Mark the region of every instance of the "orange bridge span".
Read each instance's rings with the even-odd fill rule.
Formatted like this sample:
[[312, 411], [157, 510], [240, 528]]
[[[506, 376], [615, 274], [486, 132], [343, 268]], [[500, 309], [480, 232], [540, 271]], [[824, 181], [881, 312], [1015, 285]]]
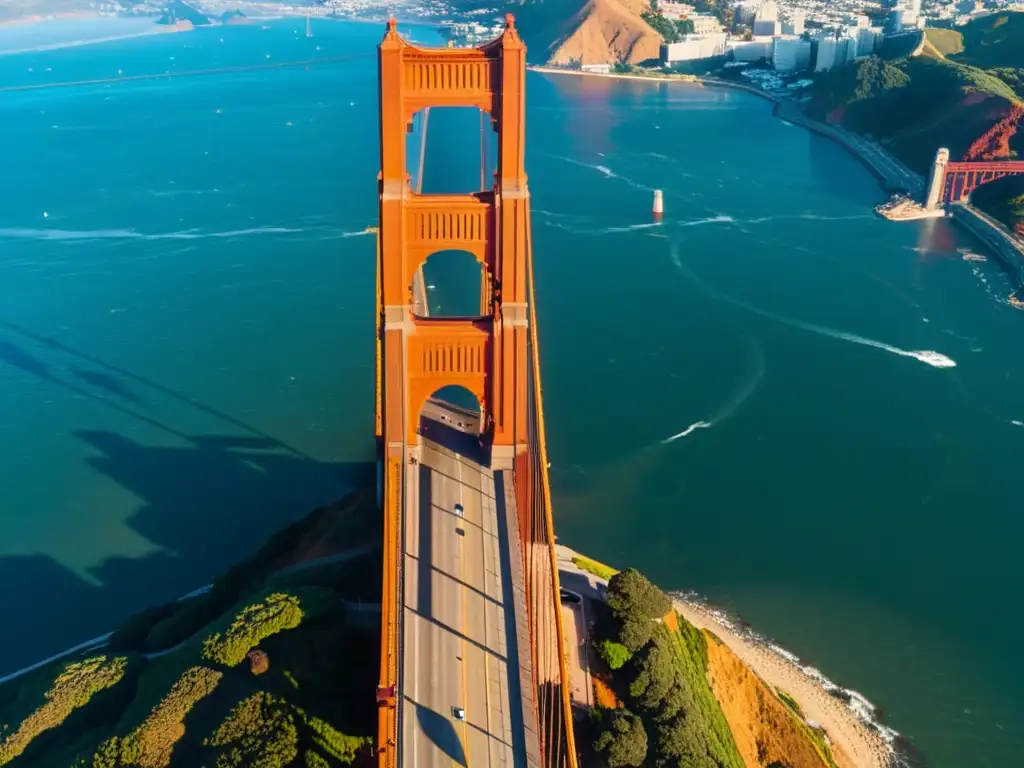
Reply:
[[[377, 694], [379, 725], [376, 753], [380, 768], [470, 765], [577, 767], [546, 454], [532, 259], [529, 191], [525, 169], [525, 48], [509, 15], [503, 35], [476, 49], [429, 49], [411, 45], [399, 35], [392, 20], [378, 49], [381, 172], [378, 181], [376, 425], [384, 546], [380, 679]], [[463, 195], [423, 195], [407, 174], [406, 139], [415, 114], [443, 106], [478, 107], [497, 136], [497, 167], [491, 187]], [[420, 268], [432, 253], [456, 249], [471, 253], [483, 267], [478, 316], [432, 319], [413, 286], [421, 280]], [[479, 411], [465, 410], [437, 399], [438, 390], [455, 386], [468, 390], [478, 401]]]

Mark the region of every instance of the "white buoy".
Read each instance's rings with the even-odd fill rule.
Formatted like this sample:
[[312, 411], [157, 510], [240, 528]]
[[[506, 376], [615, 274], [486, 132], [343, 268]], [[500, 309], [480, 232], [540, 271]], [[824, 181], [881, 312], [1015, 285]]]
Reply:
[[664, 209], [662, 190], [658, 189], [654, 190], [653, 207], [653, 215], [655, 221], [661, 221]]

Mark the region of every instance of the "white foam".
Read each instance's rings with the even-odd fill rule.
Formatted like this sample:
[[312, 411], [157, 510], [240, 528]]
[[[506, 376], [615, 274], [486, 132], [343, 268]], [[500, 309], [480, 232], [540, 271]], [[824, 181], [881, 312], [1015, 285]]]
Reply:
[[690, 425], [684, 430], [661, 441], [662, 444], [668, 444], [689, 435], [698, 429], [713, 427], [713, 422], [698, 421]]

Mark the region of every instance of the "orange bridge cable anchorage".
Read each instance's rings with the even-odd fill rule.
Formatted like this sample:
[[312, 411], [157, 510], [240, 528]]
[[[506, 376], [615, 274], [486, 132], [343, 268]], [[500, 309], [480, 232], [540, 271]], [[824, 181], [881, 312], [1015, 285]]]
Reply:
[[242, 65], [199, 70], [169, 71], [158, 73], [121, 76], [106, 78], [0, 87], [0, 92], [13, 92], [89, 86], [186, 77], [213, 76], [227, 74], [235, 74], [307, 66], [331, 64], [372, 57], [372, 54], [351, 54], [342, 56], [287, 61], [268, 64]]
[[562, 689], [563, 718], [566, 724], [566, 741], [568, 765], [577, 768], [577, 755], [572, 720], [571, 702], [569, 698], [568, 669], [565, 656], [564, 631], [560, 606], [560, 582], [558, 574], [548, 466], [548, 457], [544, 424], [542, 389], [537, 323], [534, 265], [533, 255], [531, 211], [528, 205], [525, 211], [527, 223], [526, 230], [529, 303], [529, 318], [532, 361], [537, 417], [537, 432], [541, 459], [540, 464], [543, 483], [545, 518], [554, 596], [559, 610], [555, 611], [555, 624], [558, 652], [558, 660]]

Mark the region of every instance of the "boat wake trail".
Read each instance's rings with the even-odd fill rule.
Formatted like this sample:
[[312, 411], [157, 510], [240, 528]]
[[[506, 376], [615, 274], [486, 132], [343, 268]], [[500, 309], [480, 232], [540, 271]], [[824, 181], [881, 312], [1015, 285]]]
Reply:
[[550, 155], [552, 157], [577, 166], [597, 171], [609, 179], [621, 181], [632, 187], [650, 192], [654, 192], [654, 188], [644, 184], [639, 183], [628, 177], [617, 174], [605, 165], [586, 163], [575, 159], [559, 155]]
[[933, 350], [906, 350], [869, 338], [779, 315], [756, 307], [719, 291], [705, 283], [682, 264], [677, 250], [672, 250], [671, 257], [674, 264], [679, 270], [704, 287], [708, 293], [723, 301], [751, 312], [787, 325], [832, 338], [879, 349], [901, 356], [912, 358], [937, 368], [951, 368], [957, 366], [956, 362], [947, 356]]
[[[662, 440], [661, 444], [668, 444], [688, 436], [699, 429], [706, 429], [721, 423], [734, 416], [759, 387], [765, 376], [765, 360], [763, 350], [751, 333], [737, 320], [732, 320], [738, 327], [750, 350], [748, 358], [750, 373], [733, 393], [729, 400], [708, 419], [695, 422], [682, 431]], [[670, 248], [670, 254], [673, 262], [682, 269], [678, 243], [673, 243]], [[694, 280], [695, 284], [713, 300], [715, 296], [700, 280]], [[684, 275], [689, 271], [683, 269]], [[690, 273], [691, 278], [695, 277]]]
[[699, 421], [690, 425], [684, 430], [661, 441], [662, 444], [668, 444], [689, 435], [698, 429], [705, 428], [709, 428], [713, 426], [714, 422]]

